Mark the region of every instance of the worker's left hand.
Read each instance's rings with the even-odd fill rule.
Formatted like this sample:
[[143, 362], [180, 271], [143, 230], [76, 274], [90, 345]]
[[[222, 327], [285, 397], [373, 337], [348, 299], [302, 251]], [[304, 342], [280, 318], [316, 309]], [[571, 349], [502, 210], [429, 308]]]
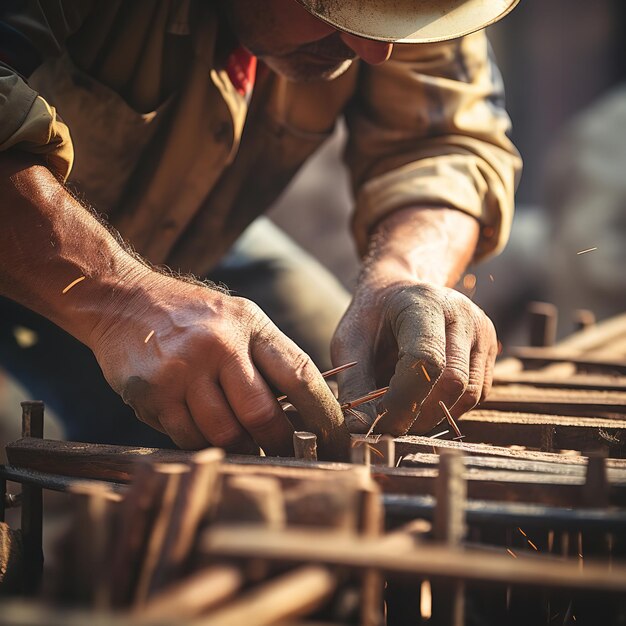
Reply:
[[381, 287], [366, 285], [359, 288], [333, 339], [333, 362], [358, 361], [358, 365], [343, 373], [339, 378], [340, 400], [344, 402], [363, 396], [379, 387], [390, 385], [389, 390], [381, 401], [360, 406], [356, 417], [348, 412], [345, 419], [353, 432], [366, 432], [379, 414], [385, 412], [374, 429], [375, 433], [389, 433], [398, 436], [407, 432], [422, 433], [429, 431], [445, 417], [438, 401], [443, 401], [455, 418], [474, 407], [490, 388], [497, 349], [496, 333], [492, 322], [479, 307], [455, 290], [426, 283], [398, 283]]

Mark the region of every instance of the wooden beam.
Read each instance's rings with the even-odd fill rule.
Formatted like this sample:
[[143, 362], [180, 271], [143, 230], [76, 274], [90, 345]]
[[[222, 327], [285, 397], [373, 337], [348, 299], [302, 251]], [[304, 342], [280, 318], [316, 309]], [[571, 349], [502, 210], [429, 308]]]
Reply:
[[575, 333], [560, 342], [557, 347], [558, 349], [570, 351], [570, 352], [587, 353], [602, 349], [626, 335], [626, 314], [622, 314], [598, 323], [591, 327]]
[[[485, 525], [499, 524], [508, 526], [527, 525], [533, 527], [574, 530], [590, 530], [606, 532], [621, 532], [626, 525], [626, 509], [584, 509], [560, 508], [548, 505], [494, 501], [468, 500], [468, 517], [473, 525]], [[8, 480], [19, 483], [32, 482], [46, 489], [65, 492], [85, 484], [105, 485], [109, 490], [111, 499], [118, 499], [131, 488], [128, 484], [105, 482], [53, 475], [14, 467], [0, 466], [0, 475], [6, 475]], [[382, 495], [386, 515], [403, 519], [412, 520], [431, 517], [434, 507], [434, 497], [425, 495], [411, 495], [387, 493]], [[609, 458], [608, 462], [616, 461]]]
[[178, 624], [181, 620], [195, 617], [209, 610], [235, 595], [245, 583], [245, 578], [241, 568], [234, 565], [214, 565], [199, 570], [172, 584], [149, 599], [145, 605], [135, 612], [142, 622], [151, 621], [174, 621]]
[[305, 616], [319, 608], [331, 597], [337, 586], [337, 576], [327, 568], [316, 565], [306, 565], [284, 574], [270, 581], [257, 586], [246, 592], [226, 606], [217, 609], [194, 621], [195, 626], [238, 626], [248, 624], [259, 626], [271, 626], [275, 624], [284, 624], [285, 620]]
[[[497, 470], [531, 472], [575, 476], [583, 479], [586, 475], [586, 463], [573, 464], [523, 460], [513, 458], [482, 456], [467, 456], [464, 461], [467, 468], [481, 468]], [[420, 452], [403, 456], [402, 467], [437, 467], [439, 460], [439, 454]], [[609, 481], [626, 483], [626, 468], [611, 468], [606, 471]]]
[[30, 438], [24, 438], [6, 445], [7, 458], [10, 464], [17, 467], [24, 467], [54, 474], [115, 481], [129, 482], [138, 467], [137, 462], [143, 460], [152, 463], [186, 463], [190, 461], [192, 453], [187, 451], [101, 444], [97, 444]]
[[522, 371], [514, 373], [504, 373], [494, 375], [494, 385], [498, 386], [509, 385], [520, 385], [542, 388], [566, 389], [584, 391], [614, 391], [626, 393], [626, 376], [613, 376], [597, 374], [575, 374], [566, 378], [562, 378], [543, 373], [540, 369], [531, 371]]
[[[610, 449], [613, 456], [621, 456], [626, 449], [626, 419], [597, 418], [557, 415], [546, 415], [535, 413], [519, 413], [490, 410], [474, 410], [461, 417], [459, 424], [468, 442], [487, 443], [498, 445], [516, 445], [549, 450], [580, 450], [585, 451], [596, 448]], [[546, 433], [549, 433], [550, 445], [546, 447]]]
[[[555, 465], [578, 465], [587, 466], [587, 457], [583, 455], [567, 455], [551, 452], [544, 452], [517, 448], [513, 449], [503, 446], [491, 445], [480, 443], [472, 443], [448, 440], [415, 435], [406, 435], [395, 439], [395, 444], [399, 455], [405, 457], [411, 454], [423, 452], [435, 452], [441, 448], [449, 448], [460, 449], [467, 455], [477, 456], [498, 457], [514, 460], [527, 460], [533, 462], [545, 462]], [[608, 458], [607, 467], [619, 469], [626, 469], [626, 459]]]
[[626, 414], [626, 392], [614, 391], [569, 390], [556, 388], [536, 388], [520, 385], [499, 385], [493, 387], [488, 397], [481, 403], [480, 408], [487, 410], [492, 409], [504, 411], [527, 412], [534, 412], [550, 415], [602, 416], [609, 413]]
[[[135, 462], [151, 454], [137, 454], [135, 448], [105, 446], [105, 455], [97, 444], [80, 444], [47, 440], [44, 445], [25, 438], [7, 445], [7, 454], [12, 465], [85, 478], [111, 479], [111, 466], [117, 467], [113, 475], [116, 480], [129, 481], [135, 469]], [[564, 506], [576, 506], [580, 504], [582, 479], [574, 476], [478, 469], [468, 473], [468, 492], [470, 498], [477, 499], [539, 503]], [[253, 461], [246, 464], [227, 463], [221, 468], [222, 475], [262, 475], [275, 477], [285, 484], [296, 484], [300, 481], [321, 480], [335, 480], [342, 473], [354, 471], [351, 464], [332, 463], [296, 462], [267, 457], [264, 461]], [[433, 494], [437, 469], [390, 468], [372, 465], [372, 475], [385, 493], [424, 494]], [[611, 486], [611, 499], [614, 504], [626, 503], [626, 485], [614, 482]], [[179, 452], [171, 456], [179, 461], [185, 453], [189, 461], [192, 454]], [[97, 461], [89, 463], [90, 452]], [[161, 453], [160, 458], [162, 462], [167, 457]]]
[[607, 374], [626, 375], [626, 359], [620, 358], [607, 359], [584, 355], [582, 356], [575, 352], [570, 352], [557, 347], [553, 348], [542, 348], [520, 347], [510, 349], [510, 355], [522, 361], [526, 367], [531, 366], [537, 368], [553, 363], [558, 363], [567, 362], [575, 364], [579, 371], [599, 372]]
[[279, 532], [261, 531], [251, 527], [234, 530], [222, 527], [212, 529], [205, 534], [200, 545], [200, 551], [207, 556], [258, 558], [289, 562], [315, 562], [363, 569], [374, 568], [384, 571], [391, 575], [406, 575], [418, 577], [432, 577], [540, 587], [582, 589], [619, 593], [626, 593], [626, 564], [613, 562], [610, 568], [605, 564], [586, 559], [584, 568], [580, 568], [577, 559], [570, 562], [541, 557], [512, 559], [504, 550], [502, 555], [467, 549], [463, 550], [425, 544], [421, 544], [413, 550], [393, 550], [387, 545], [380, 545], [378, 540], [351, 536], [338, 536], [309, 529], [300, 531], [286, 530]]

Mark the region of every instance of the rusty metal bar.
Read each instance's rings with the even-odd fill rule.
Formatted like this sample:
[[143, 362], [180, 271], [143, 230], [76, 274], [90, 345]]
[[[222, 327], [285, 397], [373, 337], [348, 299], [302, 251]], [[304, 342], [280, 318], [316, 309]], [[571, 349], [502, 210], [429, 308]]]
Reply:
[[[42, 524], [43, 510], [42, 487], [32, 484], [23, 484], [22, 492], [21, 524], [24, 560], [23, 577], [23, 588], [26, 593], [34, 595], [39, 590], [43, 571]], [[39, 401], [27, 401], [21, 403], [22, 409], [22, 437], [29, 437], [37, 439], [43, 439], [44, 419], [44, 403]]]
[[[468, 499], [466, 513], [468, 525], [489, 525], [541, 527], [549, 526], [557, 530], [565, 529], [574, 530], [605, 530], [609, 532], [623, 531], [626, 526], [626, 511], [613, 509], [582, 508], [570, 509], [542, 505]], [[22, 484], [34, 484], [45, 489], [64, 492], [71, 490], [80, 484], [100, 484], [100, 481], [59, 476], [20, 468], [0, 466], [0, 479]], [[433, 496], [427, 495], [390, 494], [381, 495], [387, 517], [392, 519], [409, 520], [419, 518], [432, 519], [435, 500]], [[128, 491], [129, 485], [112, 482], [105, 482], [112, 492], [123, 493]]]

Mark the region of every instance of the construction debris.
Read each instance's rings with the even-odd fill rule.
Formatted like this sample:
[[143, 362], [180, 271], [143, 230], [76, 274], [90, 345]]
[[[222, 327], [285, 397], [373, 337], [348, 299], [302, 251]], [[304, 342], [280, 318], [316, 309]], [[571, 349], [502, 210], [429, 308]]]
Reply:
[[[244, 625], [312, 623], [400, 626], [404, 624], [619, 624], [626, 619], [626, 316], [582, 331], [559, 345], [521, 349], [496, 367], [494, 391], [482, 405], [431, 436], [352, 435], [352, 464], [317, 461], [315, 434], [297, 431], [294, 435], [294, 458], [227, 456], [214, 448], [197, 453], [43, 440], [43, 406], [39, 403], [24, 404], [23, 438], [6, 446], [9, 464], [0, 469], [0, 591], [21, 587], [22, 594], [37, 595], [41, 578], [41, 489], [54, 489], [72, 493], [71, 523], [54, 580], [53, 604], [78, 608], [81, 619], [116, 625], [179, 624]], [[32, 608], [12, 602], [0, 607], [0, 624], [74, 624], [60, 609]], [[6, 481], [22, 483], [22, 527], [18, 532], [3, 524]]]

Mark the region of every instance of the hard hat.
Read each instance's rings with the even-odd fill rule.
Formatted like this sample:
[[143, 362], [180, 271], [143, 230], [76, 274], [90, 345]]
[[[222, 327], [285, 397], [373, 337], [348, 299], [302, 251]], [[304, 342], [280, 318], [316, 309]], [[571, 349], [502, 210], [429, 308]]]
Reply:
[[518, 4], [519, 0], [298, 0], [308, 11], [323, 21], [342, 31], [372, 40], [397, 43], [428, 43], [453, 39], [481, 29], [499, 20], [507, 14]]

